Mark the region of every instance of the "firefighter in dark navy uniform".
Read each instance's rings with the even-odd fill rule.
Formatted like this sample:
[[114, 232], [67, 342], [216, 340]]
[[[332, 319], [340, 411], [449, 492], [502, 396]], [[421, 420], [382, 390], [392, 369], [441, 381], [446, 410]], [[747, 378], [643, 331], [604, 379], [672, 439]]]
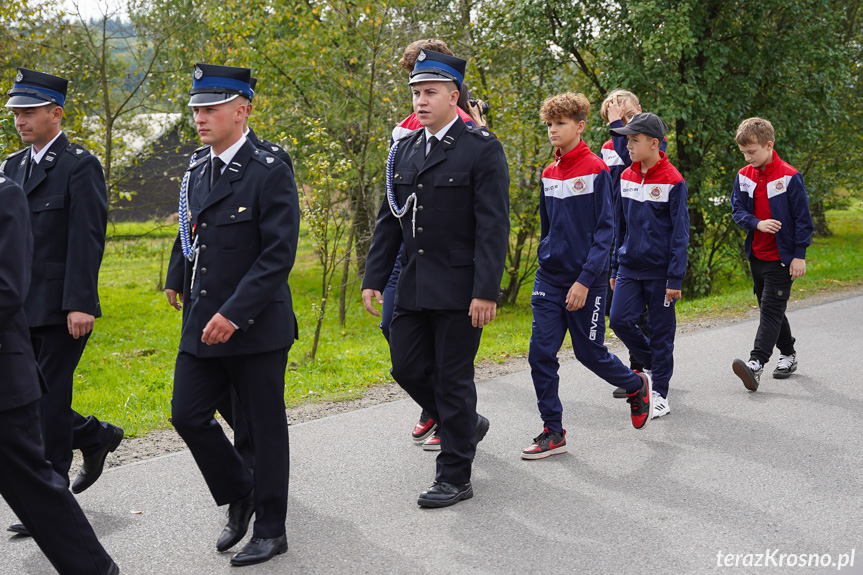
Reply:
[[68, 488], [68, 480], [60, 476], [45, 458], [40, 428], [39, 402], [43, 392], [31, 344], [29, 325], [23, 308], [31, 278], [33, 247], [28, 203], [23, 191], [15, 182], [0, 174], [0, 371], [3, 375], [0, 379], [0, 493], [33, 536], [36, 542], [61, 575], [114, 575], [120, 571], [101, 545], [86, 518]]
[[[228, 504], [228, 522], [216, 545], [219, 551], [227, 551], [245, 537], [253, 513], [255, 520], [252, 537], [230, 561], [234, 566], [261, 563], [287, 551], [286, 520], [288, 489], [288, 429], [284, 401], [284, 379], [288, 355], [296, 330], [288, 278], [296, 253], [299, 225], [299, 208], [294, 180], [286, 165], [270, 153], [257, 149], [243, 134], [247, 106], [252, 97], [249, 69], [202, 64], [195, 65], [190, 103], [201, 142], [208, 145], [188, 170], [181, 188], [180, 228], [165, 281], [168, 302], [184, 313], [174, 379], [171, 421], [188, 446], [218, 506]], [[230, 388], [236, 391], [254, 450], [254, 475], [214, 418], [215, 410]]]
[[[72, 491], [77, 494], [91, 486], [101, 474], [107, 454], [117, 448], [123, 436], [122, 428], [98, 420], [93, 416], [85, 417], [72, 410], [73, 375], [101, 310], [97, 288], [99, 270], [104, 249], [107, 220], [107, 191], [100, 161], [81, 146], [70, 142], [61, 128], [68, 81], [56, 76], [20, 68], [5, 106], [11, 109], [22, 141], [31, 145], [6, 159], [0, 167], [0, 171], [20, 185], [27, 196], [34, 239], [34, 253], [31, 288], [25, 306], [34, 352], [49, 391], [42, 399], [40, 408], [46, 457], [61, 477], [68, 479], [73, 449], [80, 449], [84, 456], [83, 470], [72, 484]], [[10, 530], [21, 532], [20, 525], [13, 525]]]
[[441, 447], [434, 484], [418, 498], [420, 507], [444, 507], [472, 497], [471, 468], [477, 444], [489, 428], [489, 420], [477, 414], [473, 364], [483, 328], [495, 317], [509, 234], [509, 170], [501, 143], [485, 128], [467, 127], [455, 111], [467, 62], [438, 52], [421, 51], [410, 80], [415, 114], [424, 127], [394, 144], [388, 163], [388, 192], [378, 217], [363, 281], [363, 303], [370, 313], [378, 315], [372, 300], [379, 302], [403, 241], [402, 270], [397, 286], [390, 341], [393, 378], [442, 426]]
[[[238, 400], [235, 393], [232, 389], [219, 404], [217, 408], [222, 417], [234, 431], [234, 445], [250, 469], [254, 469], [254, 452], [244, 418], [238, 406]], [[254, 99], [249, 102], [244, 128], [244, 135], [258, 149], [271, 153], [286, 164], [293, 177], [293, 164], [289, 153], [273, 142], [259, 137], [248, 124], [248, 119], [251, 114]], [[257, 79], [253, 77], [250, 82], [253, 99], [255, 94]], [[297, 326], [295, 317], [293, 326]], [[295, 340], [299, 334], [295, 332]]]

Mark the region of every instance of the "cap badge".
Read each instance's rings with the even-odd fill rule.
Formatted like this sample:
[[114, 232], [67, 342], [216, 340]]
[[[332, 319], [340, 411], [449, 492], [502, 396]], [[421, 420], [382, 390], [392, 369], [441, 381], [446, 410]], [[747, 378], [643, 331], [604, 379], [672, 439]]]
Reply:
[[203, 72], [201, 68], [197, 66], [196, 65], [194, 72], [194, 77], [196, 80], [200, 80], [203, 76]]
[[426, 53], [422, 50], [421, 50], [418, 55], [416, 60], [421, 62], [425, 60], [427, 56], [426, 57]]
[[16, 76], [16, 82], [22, 82], [24, 78], [23, 73], [19, 70]]

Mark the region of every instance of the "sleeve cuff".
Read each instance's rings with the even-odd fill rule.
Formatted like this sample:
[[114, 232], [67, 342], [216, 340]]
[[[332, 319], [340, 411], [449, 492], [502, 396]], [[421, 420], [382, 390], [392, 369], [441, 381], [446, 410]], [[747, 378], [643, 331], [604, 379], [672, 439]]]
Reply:
[[682, 286], [683, 278], [668, 278], [667, 283], [667, 289], [678, 290], [682, 290]]

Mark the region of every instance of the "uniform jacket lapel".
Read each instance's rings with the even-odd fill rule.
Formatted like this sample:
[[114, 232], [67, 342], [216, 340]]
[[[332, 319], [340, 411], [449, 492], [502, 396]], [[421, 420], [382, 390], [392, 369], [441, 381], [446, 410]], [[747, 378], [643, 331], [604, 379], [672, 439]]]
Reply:
[[[22, 187], [27, 195], [47, 178], [48, 171], [52, 169], [57, 162], [58, 155], [69, 145], [69, 141], [65, 134], [61, 134], [45, 154], [39, 164], [35, 165], [29, 179], [28, 178]], [[26, 155], [26, 161], [29, 162], [31, 149]], [[23, 172], [26, 176], [26, 164]]]
[[[453, 147], [458, 137], [464, 130], [466, 125], [459, 117], [446, 133], [443, 139], [424, 159], [419, 170], [420, 173], [424, 172], [442, 162], [446, 159], [448, 150]], [[423, 157], [425, 151], [424, 146], [426, 143], [423, 137], [423, 146], [421, 146], [420, 157]]]
[[[225, 168], [225, 170], [213, 188], [204, 198], [201, 207], [202, 211], [213, 205], [232, 193], [232, 188], [235, 182], [241, 178], [245, 167], [252, 158], [258, 152], [251, 142], [247, 139], [246, 141], [231, 161]], [[209, 177], [204, 176], [202, 184], [208, 188], [209, 186]]]

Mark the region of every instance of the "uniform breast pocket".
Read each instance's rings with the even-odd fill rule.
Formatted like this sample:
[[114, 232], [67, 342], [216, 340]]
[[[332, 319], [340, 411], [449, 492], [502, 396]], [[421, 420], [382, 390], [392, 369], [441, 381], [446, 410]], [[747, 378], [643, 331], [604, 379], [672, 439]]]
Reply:
[[34, 235], [41, 235], [47, 233], [54, 233], [67, 229], [66, 212], [64, 211], [65, 203], [65, 198], [64, 194], [55, 195], [42, 197], [31, 200], [31, 211], [33, 215], [33, 231]]
[[416, 170], [398, 170], [393, 173], [392, 180], [393, 191], [396, 193], [396, 200], [398, 207], [402, 207], [411, 193], [416, 191], [415, 186], [416, 174]]
[[469, 207], [472, 200], [472, 194], [470, 188], [470, 172], [448, 172], [434, 174], [434, 200], [437, 211], [460, 211]]
[[219, 211], [216, 218], [216, 231], [218, 244], [223, 251], [242, 251], [254, 248], [257, 236], [257, 231], [252, 215], [253, 211], [251, 207], [236, 206]]

